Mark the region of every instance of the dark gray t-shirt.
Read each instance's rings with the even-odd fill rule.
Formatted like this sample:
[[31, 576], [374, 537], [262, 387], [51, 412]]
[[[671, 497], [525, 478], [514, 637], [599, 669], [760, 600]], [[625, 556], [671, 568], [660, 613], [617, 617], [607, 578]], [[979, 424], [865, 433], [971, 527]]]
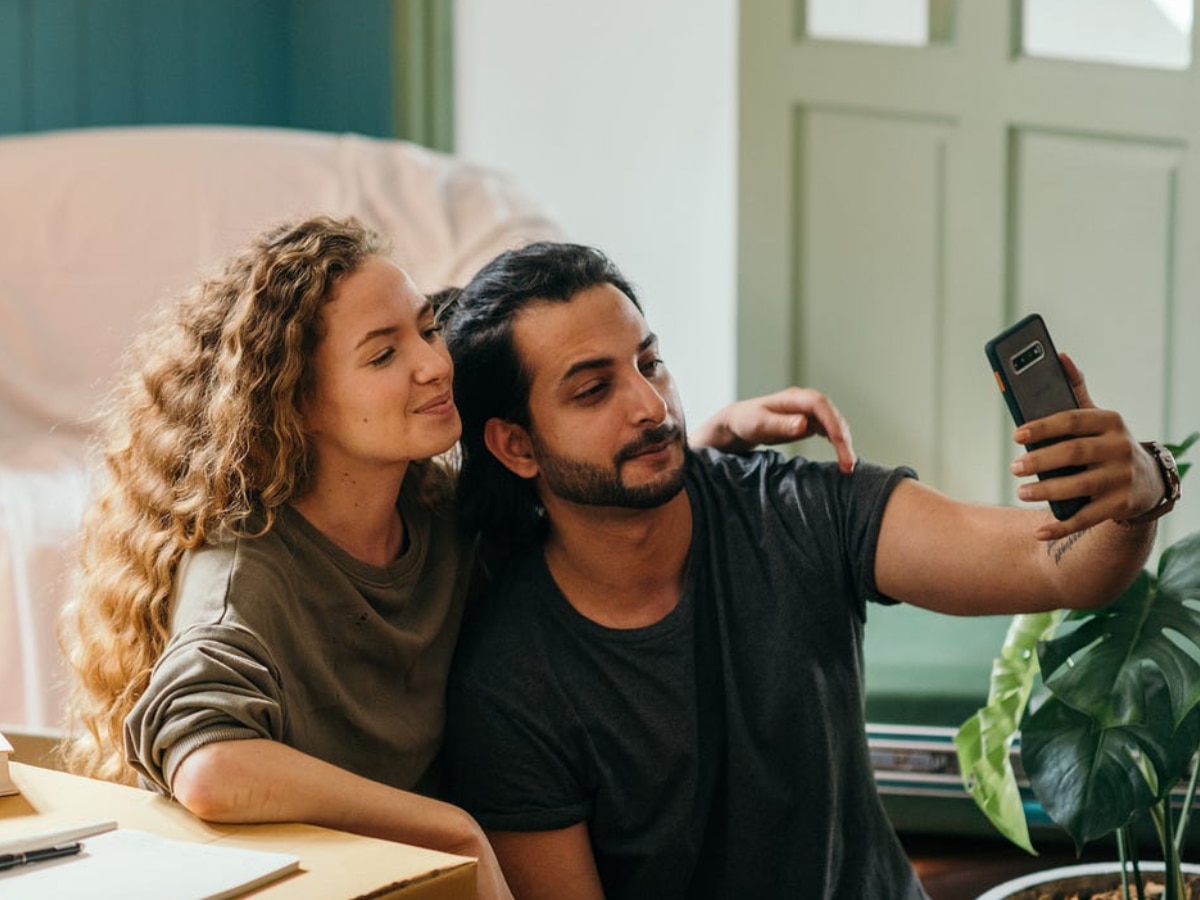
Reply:
[[852, 476], [841, 475], [835, 467], [763, 452], [741, 458], [703, 450], [689, 458], [685, 483], [695, 522], [683, 598], [673, 612], [649, 627], [621, 630], [603, 627], [579, 615], [557, 589], [539, 548], [513, 559], [484, 602], [469, 613], [451, 679], [447, 748], [453, 799], [465, 806], [488, 830], [547, 830], [586, 822], [607, 898], [924, 898], [874, 789], [863, 719], [862, 633], [868, 600], [881, 601], [873, 577], [876, 544], [885, 503], [897, 481], [914, 473], [860, 464]]
[[373, 566], [351, 557], [290, 507], [282, 507], [272, 531], [256, 539], [231, 537], [185, 555], [176, 579], [172, 608], [172, 638], [152, 671], [150, 683], [125, 722], [126, 755], [147, 786], [168, 792], [176, 766], [188, 753], [210, 742], [248, 738], [273, 739], [370, 779], [398, 787], [431, 793], [440, 790], [432, 766], [442, 746], [445, 686], [467, 592], [474, 552], [455, 515], [435, 512], [419, 499], [409, 480], [398, 501], [409, 539], [404, 553], [387, 566]]

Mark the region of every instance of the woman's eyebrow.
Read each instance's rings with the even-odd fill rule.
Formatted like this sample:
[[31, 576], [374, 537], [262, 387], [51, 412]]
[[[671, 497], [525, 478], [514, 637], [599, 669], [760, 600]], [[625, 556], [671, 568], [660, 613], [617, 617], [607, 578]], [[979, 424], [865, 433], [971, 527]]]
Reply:
[[[398, 331], [398, 326], [392, 325], [368, 331], [355, 345], [356, 350], [371, 340], [375, 338], [392, 334]], [[419, 321], [432, 313], [433, 309], [432, 304], [427, 298], [424, 303], [418, 308], [416, 316], [417, 320]]]

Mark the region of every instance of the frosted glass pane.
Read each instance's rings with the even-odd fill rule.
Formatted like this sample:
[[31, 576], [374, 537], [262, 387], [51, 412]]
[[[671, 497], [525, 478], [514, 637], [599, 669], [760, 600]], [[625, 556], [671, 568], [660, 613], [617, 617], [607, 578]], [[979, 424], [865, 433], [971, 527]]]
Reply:
[[806, 31], [810, 38], [918, 46], [927, 44], [930, 30], [928, 0], [809, 0], [806, 4]]
[[1170, 69], [1185, 69], [1190, 65], [1193, 0], [1025, 0], [1023, 45], [1026, 54], [1036, 56]]

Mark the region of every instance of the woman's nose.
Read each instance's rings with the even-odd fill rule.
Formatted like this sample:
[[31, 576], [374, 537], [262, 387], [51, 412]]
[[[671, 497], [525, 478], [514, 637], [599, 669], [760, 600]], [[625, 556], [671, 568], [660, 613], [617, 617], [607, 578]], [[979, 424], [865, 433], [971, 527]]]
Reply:
[[421, 345], [422, 349], [414, 373], [416, 380], [422, 383], [435, 382], [448, 379], [452, 371], [452, 364], [448, 349], [441, 340], [430, 343], [422, 341]]

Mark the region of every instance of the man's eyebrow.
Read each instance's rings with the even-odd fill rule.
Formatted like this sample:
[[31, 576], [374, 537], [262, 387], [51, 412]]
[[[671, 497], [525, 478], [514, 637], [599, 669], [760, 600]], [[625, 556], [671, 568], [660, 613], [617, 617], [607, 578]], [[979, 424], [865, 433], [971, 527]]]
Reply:
[[[375, 338], [392, 334], [398, 331], [398, 326], [393, 325], [371, 330], [366, 334], [354, 345], [356, 350]], [[427, 299], [418, 309], [416, 315], [418, 322], [432, 313], [433, 309], [432, 303]]]
[[564, 373], [560, 379], [560, 385], [566, 383], [582, 372], [610, 367], [613, 363], [612, 357], [598, 357], [578, 361], [570, 366]]
[[[582, 372], [609, 367], [615, 362], [611, 357], [597, 357], [578, 361], [570, 366], [564, 373], [560, 379], [560, 384], [564, 384]], [[651, 332], [638, 344], [637, 351], [639, 355], [656, 344], [658, 339], [656, 334]]]

